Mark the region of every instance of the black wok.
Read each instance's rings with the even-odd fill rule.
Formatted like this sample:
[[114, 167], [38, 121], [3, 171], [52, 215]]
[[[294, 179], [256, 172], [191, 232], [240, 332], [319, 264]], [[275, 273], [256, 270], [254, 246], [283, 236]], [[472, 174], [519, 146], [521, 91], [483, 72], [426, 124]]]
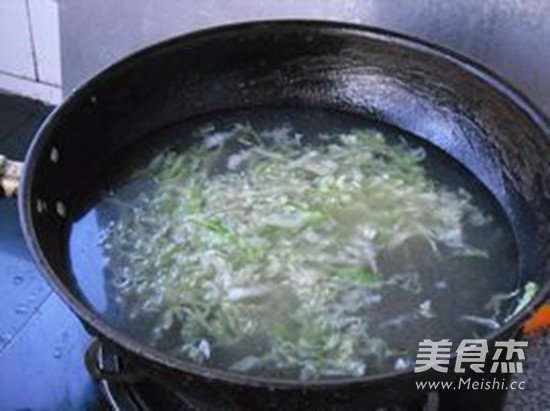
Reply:
[[[175, 389], [188, 389], [199, 400], [207, 400], [226, 409], [321, 409], [325, 408], [358, 409], [408, 401], [422, 395], [414, 386], [415, 376], [410, 370], [356, 379], [307, 383], [254, 378], [199, 366], [176, 359], [141, 344], [105, 322], [78, 294], [68, 260], [67, 236], [84, 200], [94, 195], [101, 172], [115, 162], [123, 161], [131, 144], [170, 124], [212, 112], [257, 107], [316, 107], [354, 113], [387, 123], [426, 139], [446, 151], [475, 174], [500, 203], [508, 217], [517, 240], [520, 260], [518, 287], [530, 280], [543, 285], [542, 291], [517, 317], [486, 338], [492, 341], [515, 335], [522, 323], [550, 292], [550, 125], [522, 95], [492, 73], [465, 58], [419, 40], [381, 30], [346, 24], [305, 21], [281, 21], [243, 24], [197, 32], [156, 45], [127, 58], [104, 71], [75, 91], [52, 113], [37, 134], [24, 162], [19, 193], [19, 212], [26, 240], [43, 275], [94, 336], [109, 344], [148, 375]], [[5, 192], [17, 191], [19, 168], [16, 163], [5, 163]], [[429, 372], [422, 378], [435, 379]]]

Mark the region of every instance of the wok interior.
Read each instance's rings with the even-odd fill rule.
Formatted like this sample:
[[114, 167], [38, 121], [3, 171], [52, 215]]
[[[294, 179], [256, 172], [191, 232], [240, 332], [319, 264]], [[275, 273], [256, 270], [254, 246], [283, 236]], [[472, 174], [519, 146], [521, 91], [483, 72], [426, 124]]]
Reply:
[[31, 154], [26, 193], [28, 209], [41, 251], [63, 284], [75, 294], [67, 256], [67, 237], [71, 219], [77, 216], [98, 187], [100, 173], [114, 162], [124, 162], [128, 148], [140, 138], [168, 125], [213, 112], [261, 107], [316, 107], [360, 114], [395, 126], [426, 139], [449, 153], [468, 168], [488, 187], [507, 213], [516, 236], [520, 255], [521, 282], [532, 281], [543, 283], [548, 277], [550, 267], [543, 265], [550, 248], [550, 208], [545, 207], [550, 189], [549, 157], [550, 146], [537, 119], [489, 84], [485, 76], [427, 48], [381, 34], [361, 32], [352, 28], [324, 28], [290, 23], [272, 26], [268, 23], [200, 34], [169, 42], [132, 58], [103, 73], [69, 99], [44, 128]]

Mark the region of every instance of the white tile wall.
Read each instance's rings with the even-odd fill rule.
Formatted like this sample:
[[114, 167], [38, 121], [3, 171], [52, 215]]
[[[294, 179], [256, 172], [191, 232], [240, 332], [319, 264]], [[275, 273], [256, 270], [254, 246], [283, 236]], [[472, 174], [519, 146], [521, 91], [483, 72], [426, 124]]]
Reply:
[[0, 89], [42, 100], [55, 104], [61, 102], [61, 75], [58, 3], [54, 0], [0, 0]]
[[8, 74], [0, 73], [0, 93], [5, 92], [25, 96], [52, 104], [57, 104], [61, 102], [62, 98], [62, 91], [60, 87], [42, 83], [36, 81], [32, 81]]
[[0, 71], [4, 73], [12, 73], [30, 79], [34, 79], [35, 77], [32, 47], [25, 0], [0, 0]]
[[32, 34], [34, 41], [38, 72], [38, 79], [43, 82], [61, 86], [61, 81], [60, 43], [59, 26], [58, 3], [53, 0], [28, 0]]

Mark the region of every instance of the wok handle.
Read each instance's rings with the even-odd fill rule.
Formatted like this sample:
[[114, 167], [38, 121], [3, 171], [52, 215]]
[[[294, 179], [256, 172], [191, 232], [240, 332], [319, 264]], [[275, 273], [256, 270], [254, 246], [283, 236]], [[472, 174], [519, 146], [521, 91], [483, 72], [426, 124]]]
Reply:
[[9, 159], [4, 155], [0, 154], [0, 198], [5, 197], [14, 197], [17, 195], [18, 191], [23, 168], [23, 162], [14, 161]]

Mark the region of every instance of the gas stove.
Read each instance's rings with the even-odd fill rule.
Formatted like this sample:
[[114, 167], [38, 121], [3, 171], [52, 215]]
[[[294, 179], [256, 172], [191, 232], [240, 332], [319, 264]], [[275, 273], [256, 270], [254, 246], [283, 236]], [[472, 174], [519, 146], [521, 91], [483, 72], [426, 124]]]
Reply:
[[[130, 411], [153, 411], [160, 410], [189, 411], [212, 410], [207, 404], [197, 404], [183, 394], [173, 392], [150, 380], [140, 381], [133, 381], [134, 370], [120, 358], [112, 347], [100, 344], [97, 340], [93, 340], [86, 353], [86, 361], [89, 371], [97, 377], [100, 389], [106, 404], [111, 410]], [[102, 378], [101, 374], [108, 373], [109, 378]]]

